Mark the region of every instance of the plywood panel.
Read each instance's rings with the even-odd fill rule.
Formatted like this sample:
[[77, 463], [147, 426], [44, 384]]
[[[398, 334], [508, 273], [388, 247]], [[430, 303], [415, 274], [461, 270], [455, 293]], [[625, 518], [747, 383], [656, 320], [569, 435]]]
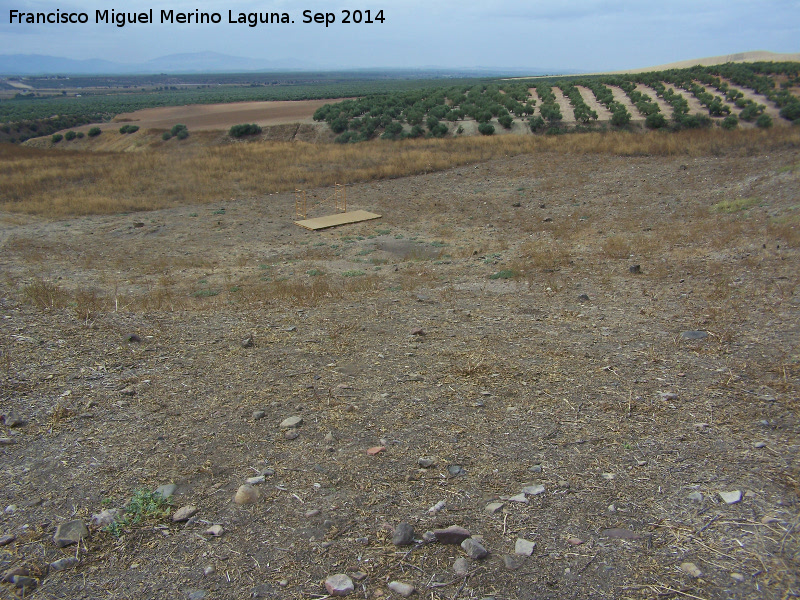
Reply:
[[381, 218], [381, 215], [362, 210], [335, 214], [317, 218], [296, 221], [295, 224], [310, 230], [317, 230], [347, 224]]

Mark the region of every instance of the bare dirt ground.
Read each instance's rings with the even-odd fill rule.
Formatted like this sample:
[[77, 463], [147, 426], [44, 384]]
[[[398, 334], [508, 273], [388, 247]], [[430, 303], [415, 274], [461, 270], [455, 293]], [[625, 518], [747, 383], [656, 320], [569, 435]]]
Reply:
[[142, 128], [169, 129], [177, 123], [185, 124], [191, 130], [227, 130], [234, 125], [244, 123], [255, 123], [263, 127], [293, 123], [301, 123], [310, 124], [314, 123], [312, 116], [317, 109], [326, 104], [341, 101], [343, 99], [326, 100], [250, 102], [153, 108], [118, 115], [107, 127], [118, 128], [120, 123], [134, 123]]
[[[800, 516], [798, 512], [800, 334], [798, 149], [677, 159], [546, 153], [508, 158], [434, 174], [351, 186], [347, 205], [383, 214], [377, 221], [313, 233], [295, 226], [292, 195], [241, 198], [148, 213], [47, 221], [13, 215], [0, 216], [0, 415], [0, 572], [29, 586], [0, 583], [0, 597], [146, 599], [326, 598], [324, 579], [340, 572], [353, 579], [356, 598], [397, 598], [389, 582], [413, 584], [419, 599], [619, 598], [782, 599], [800, 594]], [[92, 514], [126, 506], [135, 492], [176, 483], [172, 509], [193, 505], [198, 511], [185, 522], [152, 515], [111, 533], [92, 523]], [[489, 551], [486, 558], [468, 558], [459, 546], [434, 542], [395, 546], [391, 534], [402, 521], [414, 526], [413, 538], [450, 525], [465, 527]], [[82, 520], [91, 532], [80, 544], [57, 548], [52, 539], [58, 524]], [[235, 504], [232, 497], [247, 478], [264, 475], [255, 504]], [[514, 554], [518, 538], [536, 543], [531, 556]], [[77, 559], [61, 571], [47, 565], [69, 556]], [[284, 418], [302, 417], [300, 428], [280, 428]], [[321, 200], [329, 190], [311, 190]]]
[[589, 107], [597, 113], [599, 122], [610, 122], [612, 115], [605, 105], [601, 104], [596, 98], [593, 92], [588, 88], [580, 86], [576, 86], [578, 90], [579, 90], [584, 101]]

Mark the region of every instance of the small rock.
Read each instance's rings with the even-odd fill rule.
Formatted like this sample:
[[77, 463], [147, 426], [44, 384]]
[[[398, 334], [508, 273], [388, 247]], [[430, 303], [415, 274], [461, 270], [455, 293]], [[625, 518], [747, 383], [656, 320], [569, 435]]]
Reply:
[[208, 594], [207, 590], [191, 590], [187, 592], [187, 596], [188, 600], [205, 600]]
[[406, 522], [402, 522], [395, 528], [392, 539], [392, 543], [396, 546], [403, 546], [412, 544], [414, 540], [414, 530], [413, 526]]
[[64, 547], [73, 544], [79, 543], [81, 539], [89, 537], [89, 531], [85, 524], [80, 520], [74, 520], [62, 524], [57, 527], [53, 540], [58, 547]]
[[286, 430], [284, 433], [284, 438], [287, 440], [293, 440], [298, 438], [300, 434], [300, 432], [296, 429], [289, 429], [291, 430]]
[[666, 401], [669, 402], [677, 400], [679, 398], [678, 394], [671, 392], [660, 392], [659, 395], [662, 401]]
[[436, 514], [445, 508], [446, 504], [447, 503], [443, 500], [438, 502], [427, 510], [430, 515], [434, 515]]
[[303, 418], [299, 416], [293, 416], [285, 419], [280, 423], [280, 428], [285, 429], [290, 429], [299, 428], [303, 423]]
[[729, 505], [737, 503], [741, 501], [742, 497], [742, 492], [738, 490], [727, 492], [719, 492], [719, 495], [725, 503]]
[[368, 574], [360, 571], [356, 571], [356, 572], [351, 573], [351, 578], [358, 582], [365, 580], [368, 576]]
[[705, 331], [690, 330], [688, 331], [682, 331], [679, 336], [684, 339], [691, 340], [700, 340], [704, 339], [708, 337], [708, 333]]
[[616, 477], [617, 476], [613, 473], [602, 473], [601, 476], [603, 479], [608, 480], [614, 480]]
[[253, 504], [258, 501], [260, 497], [260, 493], [258, 489], [249, 484], [243, 484], [238, 489], [234, 498], [234, 502], [239, 505]]
[[264, 410], [254, 410], [252, 414], [252, 419], [254, 420], [258, 420], [262, 419], [266, 417], [266, 411]]
[[503, 562], [506, 568], [511, 571], [519, 569], [524, 563], [524, 558], [519, 556], [503, 555]]
[[312, 518], [319, 515], [321, 513], [320, 509], [311, 509], [306, 512], [304, 516], [307, 518]]
[[109, 525], [114, 522], [118, 514], [119, 510], [115, 508], [107, 509], [98, 514], [92, 515], [91, 521], [94, 526], [101, 528]]
[[6, 426], [10, 428], [24, 426], [26, 423], [25, 419], [24, 419], [15, 413], [9, 412], [3, 416], [3, 421]]
[[488, 552], [484, 546], [479, 541], [471, 537], [462, 541], [461, 546], [469, 558], [476, 559], [482, 559], [488, 556]]
[[571, 537], [567, 538], [567, 543], [574, 546], [582, 545], [585, 542], [581, 539], [576, 537]]
[[502, 510], [505, 505], [503, 502], [492, 502], [487, 505], [484, 510], [489, 514], [495, 514], [501, 510]]
[[528, 556], [532, 555], [536, 544], [535, 542], [530, 541], [520, 538], [518, 538], [515, 543], [515, 555]]
[[757, 442], [753, 444], [753, 447], [757, 449], [760, 449], [766, 447], [767, 445], [766, 443], [762, 441], [763, 442]]
[[586, 294], [582, 294], [578, 296], [578, 301], [581, 302], [588, 302], [590, 301], [590, 297]]
[[132, 333], [125, 336], [126, 341], [130, 342], [131, 343], [138, 343], [142, 342], [140, 336], [134, 333]]
[[23, 588], [35, 588], [38, 582], [35, 578], [29, 576], [19, 575], [15, 575], [10, 578], [10, 582], [14, 584], [16, 587]]
[[26, 567], [22, 566], [17, 566], [5, 571], [0, 579], [0, 582], [5, 582], [9, 583], [12, 581], [12, 577], [17, 576], [30, 576], [30, 571]]
[[66, 570], [77, 566], [81, 561], [75, 557], [66, 557], [50, 563], [49, 567], [51, 571], [61, 571]]
[[436, 534], [432, 531], [427, 531], [423, 533], [422, 539], [423, 543], [428, 544], [436, 542], [437, 540]]
[[254, 339], [253, 335], [251, 335], [241, 341], [241, 347], [246, 349], [248, 348], [252, 348], [254, 344]]
[[328, 432], [323, 438], [325, 442], [330, 444], [336, 442], [337, 440], [333, 433], [332, 432]]
[[533, 496], [541, 494], [545, 492], [545, 486], [540, 484], [535, 485], [527, 486], [523, 488], [522, 493], [528, 496]]
[[210, 535], [214, 537], [221, 537], [224, 533], [224, 529], [220, 524], [215, 524], [205, 531], [205, 535]]
[[118, 392], [122, 395], [129, 396], [133, 396], [137, 393], [136, 392], [135, 388], [132, 386], [127, 386]]
[[634, 265], [629, 266], [629, 273], [632, 274], [640, 274], [641, 272], [641, 266], [638, 264]]
[[698, 578], [702, 576], [702, 571], [694, 563], [690, 562], [685, 562], [680, 565], [680, 569], [685, 573], [694, 578]]
[[16, 540], [16, 535], [12, 534], [8, 534], [6, 535], [0, 536], [0, 547], [2, 547], [8, 545]]
[[761, 523], [766, 525], [780, 522], [780, 519], [777, 518], [773, 516], [763, 516], [760, 520]]
[[565, 480], [559, 480], [558, 482], [558, 486], [562, 488], [568, 489], [570, 488], [570, 484], [569, 481]]
[[160, 494], [163, 499], [167, 499], [174, 495], [177, 490], [177, 485], [173, 483], [168, 484], [164, 484], [157, 487], [154, 491], [155, 494]]
[[367, 454], [371, 456], [377, 455], [378, 454], [386, 450], [386, 446], [377, 446], [367, 449]]
[[447, 469], [449, 477], [455, 477], [466, 474], [464, 468], [460, 465], [450, 465]]
[[265, 482], [266, 478], [264, 475], [261, 475], [252, 477], [246, 479], [246, 483], [250, 485], [256, 485], [261, 484]]
[[688, 499], [693, 501], [696, 502], [702, 502], [704, 498], [702, 493], [698, 491], [694, 491], [688, 495]]
[[8, 515], [12, 515], [16, 513], [17, 509], [17, 506], [12, 504], [8, 506], [4, 509], [4, 513]]
[[508, 498], [508, 500], [512, 502], [528, 504], [530, 502], [529, 501], [524, 493], [520, 493], [520, 494], [515, 495]]
[[471, 533], [466, 529], [462, 527], [453, 525], [445, 529], [439, 529], [434, 531], [435, 538], [440, 543], [444, 544], [459, 545], [465, 540], [471, 537]]
[[203, 574], [207, 577], [215, 574], [217, 571], [216, 567], [213, 565], [207, 565], [203, 570]]
[[533, 473], [541, 473], [543, 469], [542, 465], [535, 465], [531, 467], [528, 470]]
[[198, 508], [193, 505], [189, 505], [182, 507], [175, 512], [172, 517], [172, 522], [183, 522], [187, 521], [198, 512]]
[[436, 459], [432, 457], [422, 457], [418, 459], [418, 465], [422, 468], [426, 469], [432, 467], [436, 464]]
[[412, 335], [419, 336], [425, 336], [426, 332], [421, 328], [416, 328], [411, 330], [410, 334]]
[[410, 597], [414, 593], [415, 589], [413, 585], [408, 584], [396, 581], [391, 581], [387, 586], [390, 590], [398, 594], [403, 597]]
[[731, 578], [735, 580], [736, 582], [741, 583], [745, 581], [745, 576], [741, 574], [736, 572], [731, 572], [733, 573], [730, 573]]
[[328, 577], [325, 581], [325, 587], [329, 594], [333, 596], [346, 596], [354, 591], [354, 585], [352, 580], [345, 574], [336, 574]]
[[460, 577], [469, 574], [469, 564], [466, 558], [462, 557], [457, 558], [453, 564], [453, 568], [455, 575]]

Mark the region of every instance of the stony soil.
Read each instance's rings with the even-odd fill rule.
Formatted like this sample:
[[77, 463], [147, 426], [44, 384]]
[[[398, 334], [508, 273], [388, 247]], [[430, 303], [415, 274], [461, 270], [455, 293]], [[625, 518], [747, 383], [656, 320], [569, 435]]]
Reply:
[[[348, 207], [378, 212], [382, 219], [314, 233], [295, 226], [292, 195], [268, 195], [148, 213], [49, 221], [4, 214], [0, 220], [0, 415], [0, 544], [1, 572], [34, 579], [26, 598], [216, 598], [326, 598], [325, 578], [344, 573], [354, 582], [353, 598], [396, 598], [406, 583], [425, 599], [634, 598], [789, 598], [800, 593], [798, 378], [800, 374], [800, 302], [798, 249], [800, 157], [794, 148], [764, 156], [754, 149], [746, 155], [680, 158], [545, 154], [514, 157], [439, 173], [348, 187]], [[154, 516], [111, 533], [92, 523], [92, 515], [125, 507], [135, 493], [174, 482], [173, 509], [197, 507], [187, 522]], [[466, 528], [489, 554], [471, 559], [463, 548], [438, 542], [395, 546], [392, 533], [404, 521], [421, 541], [425, 532], [454, 525]], [[59, 548], [52, 539], [58, 525], [81, 519], [91, 532], [81, 543]], [[264, 475], [255, 504], [236, 504], [232, 498], [246, 479]], [[518, 538], [536, 543], [531, 556], [515, 555]], [[21, 596], [24, 588], [3, 582], [0, 598]], [[719, 494], [739, 491], [742, 500], [728, 505]], [[302, 417], [300, 427], [280, 427], [288, 417]]]

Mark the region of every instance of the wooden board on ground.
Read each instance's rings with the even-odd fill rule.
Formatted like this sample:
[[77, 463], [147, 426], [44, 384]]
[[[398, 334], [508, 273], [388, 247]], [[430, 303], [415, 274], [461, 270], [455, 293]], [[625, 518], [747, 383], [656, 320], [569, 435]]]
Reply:
[[362, 210], [341, 213], [310, 219], [296, 221], [295, 224], [310, 230], [317, 230], [347, 224], [381, 218], [381, 215]]

